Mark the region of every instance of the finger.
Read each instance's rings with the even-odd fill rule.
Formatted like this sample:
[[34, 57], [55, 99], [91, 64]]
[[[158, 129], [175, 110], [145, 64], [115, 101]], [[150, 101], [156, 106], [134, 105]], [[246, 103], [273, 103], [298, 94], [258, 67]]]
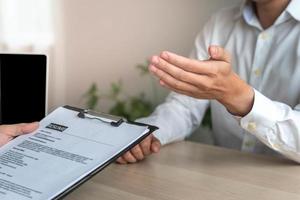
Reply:
[[39, 127], [39, 123], [37, 122], [32, 122], [34, 123], [22, 124], [20, 126], [21, 132], [24, 133], [30, 133], [34, 131]]
[[167, 85], [173, 89], [178, 90], [185, 91], [191, 93], [197, 93], [197, 92], [199, 89], [195, 86], [191, 84], [178, 80], [173, 77], [167, 73], [159, 69], [152, 65], [150, 67], [150, 71], [162, 81], [167, 84]]
[[231, 63], [231, 56], [226, 50], [221, 47], [215, 45], [211, 45], [210, 47], [209, 45], [209, 50], [208, 50], [210, 55], [212, 59], [222, 61], [229, 63]]
[[138, 160], [139, 160], [139, 161], [144, 159], [144, 155], [142, 151], [142, 150], [139, 145], [137, 145], [130, 150], [130, 151], [133, 156]]
[[130, 151], [127, 151], [122, 157], [126, 162], [133, 163], [137, 162], [137, 159], [132, 155]]
[[117, 163], [122, 164], [127, 164], [127, 162], [121, 157], [119, 157], [116, 161]]
[[1, 147], [7, 143], [14, 138], [11, 138], [13, 137], [3, 134], [0, 133], [0, 147]]
[[209, 76], [208, 78], [206, 75], [203, 75], [186, 71], [180, 68], [169, 63], [163, 59], [156, 56], [155, 56], [151, 59], [157, 64], [152, 64], [156, 67], [165, 72], [169, 74], [176, 79], [185, 82], [190, 83], [196, 86], [204, 82], [208, 81]]
[[27, 124], [25, 123], [9, 125], [1, 125], [0, 128], [0, 133], [3, 134], [8, 135], [12, 137], [16, 137], [16, 136], [24, 134], [29, 133], [37, 129], [38, 128], [38, 124], [36, 121], [35, 123], [31, 123]]
[[201, 61], [192, 59], [177, 55], [173, 53], [164, 51], [160, 55], [161, 59], [162, 58], [166, 61], [186, 71], [193, 72], [191, 73], [205, 74], [209, 74], [213, 73], [212, 70], [214, 71], [215, 70], [211, 63], [208, 63], [204, 61]]
[[5, 135], [12, 137], [15, 137], [24, 133], [22, 132], [21, 128], [22, 124], [15, 124], [13, 125], [1, 125], [0, 128], [0, 134]]
[[192, 94], [188, 92], [175, 89], [170, 86], [166, 83], [161, 80], [159, 82], [160, 85], [168, 89], [177, 93], [182, 94], [188, 96], [192, 96]]
[[152, 134], [150, 135], [143, 140], [140, 144], [140, 146], [143, 152], [144, 156], [146, 156], [150, 154], [151, 152], [150, 148], [152, 139], [152, 136], [153, 138]]
[[177, 93], [192, 97], [200, 99], [211, 99], [209, 95], [205, 92], [199, 91], [197, 93], [193, 93], [185, 91], [175, 89], [170, 86], [166, 83], [161, 80], [159, 81], [160, 85], [164, 87]]
[[161, 144], [159, 140], [155, 137], [153, 137], [151, 147], [151, 151], [154, 153], [158, 153], [161, 147]]

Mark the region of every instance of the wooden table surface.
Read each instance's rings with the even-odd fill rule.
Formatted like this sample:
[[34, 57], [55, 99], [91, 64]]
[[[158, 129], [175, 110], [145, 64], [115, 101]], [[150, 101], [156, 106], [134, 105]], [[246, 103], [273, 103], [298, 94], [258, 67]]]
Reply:
[[112, 164], [66, 197], [67, 200], [87, 200], [110, 199], [135, 200], [151, 199], [156, 200], [179, 199], [232, 200], [239, 199], [246, 200], [262, 200], [266, 199], [279, 200], [289, 200], [300, 199], [300, 165], [282, 158], [269, 157], [260, 155], [255, 155], [222, 148], [185, 141], [166, 146], [157, 154], [151, 156], [144, 161], [137, 164], [123, 165]]

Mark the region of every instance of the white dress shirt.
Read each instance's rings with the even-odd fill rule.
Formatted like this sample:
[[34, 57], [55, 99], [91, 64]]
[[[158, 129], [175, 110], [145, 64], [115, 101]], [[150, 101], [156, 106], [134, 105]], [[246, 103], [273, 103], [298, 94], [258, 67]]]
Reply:
[[300, 0], [292, 0], [284, 12], [280, 15], [272, 26], [265, 30], [261, 26], [251, 6], [251, 2], [245, 3], [241, 6], [224, 9], [217, 13], [210, 19], [196, 39], [193, 57], [202, 60], [209, 58], [207, 51], [209, 45], [220, 45], [232, 54], [232, 67], [239, 76], [255, 89], [254, 105], [249, 114], [239, 120], [230, 114], [223, 105], [216, 101], [201, 100], [171, 92], [164, 103], [158, 106], [152, 115], [139, 121], [156, 124], [160, 129], [153, 134], [164, 144], [184, 139], [188, 135], [199, 126], [206, 110], [209, 105], [212, 110], [213, 136], [216, 144], [222, 146], [250, 152], [272, 154], [276, 152], [300, 163], [300, 10]]

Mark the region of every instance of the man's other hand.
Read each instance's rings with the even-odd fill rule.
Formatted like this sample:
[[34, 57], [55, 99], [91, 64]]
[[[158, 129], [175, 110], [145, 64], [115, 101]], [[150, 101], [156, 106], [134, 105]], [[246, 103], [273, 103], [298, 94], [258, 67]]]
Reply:
[[159, 152], [161, 145], [160, 141], [152, 134], [147, 137], [140, 143], [134, 147], [130, 150], [125, 153], [120, 157], [117, 159], [117, 163], [121, 164], [134, 163], [142, 160], [146, 158], [150, 154]]

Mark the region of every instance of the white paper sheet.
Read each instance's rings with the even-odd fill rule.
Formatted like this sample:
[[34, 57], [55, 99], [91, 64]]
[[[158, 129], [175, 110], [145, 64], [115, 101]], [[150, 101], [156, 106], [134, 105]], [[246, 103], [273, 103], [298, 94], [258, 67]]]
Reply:
[[[18, 200], [41, 199], [39, 200], [51, 199], [62, 192], [109, 160], [148, 132], [148, 127], [139, 126], [123, 123], [118, 127], [114, 127], [98, 120], [84, 119], [77, 117], [77, 112], [61, 107], [53, 112], [40, 122], [40, 128], [33, 133], [19, 137], [9, 143], [0, 149], [0, 200]], [[47, 128], [50, 124], [51, 128], [63, 130], [62, 132]]]

